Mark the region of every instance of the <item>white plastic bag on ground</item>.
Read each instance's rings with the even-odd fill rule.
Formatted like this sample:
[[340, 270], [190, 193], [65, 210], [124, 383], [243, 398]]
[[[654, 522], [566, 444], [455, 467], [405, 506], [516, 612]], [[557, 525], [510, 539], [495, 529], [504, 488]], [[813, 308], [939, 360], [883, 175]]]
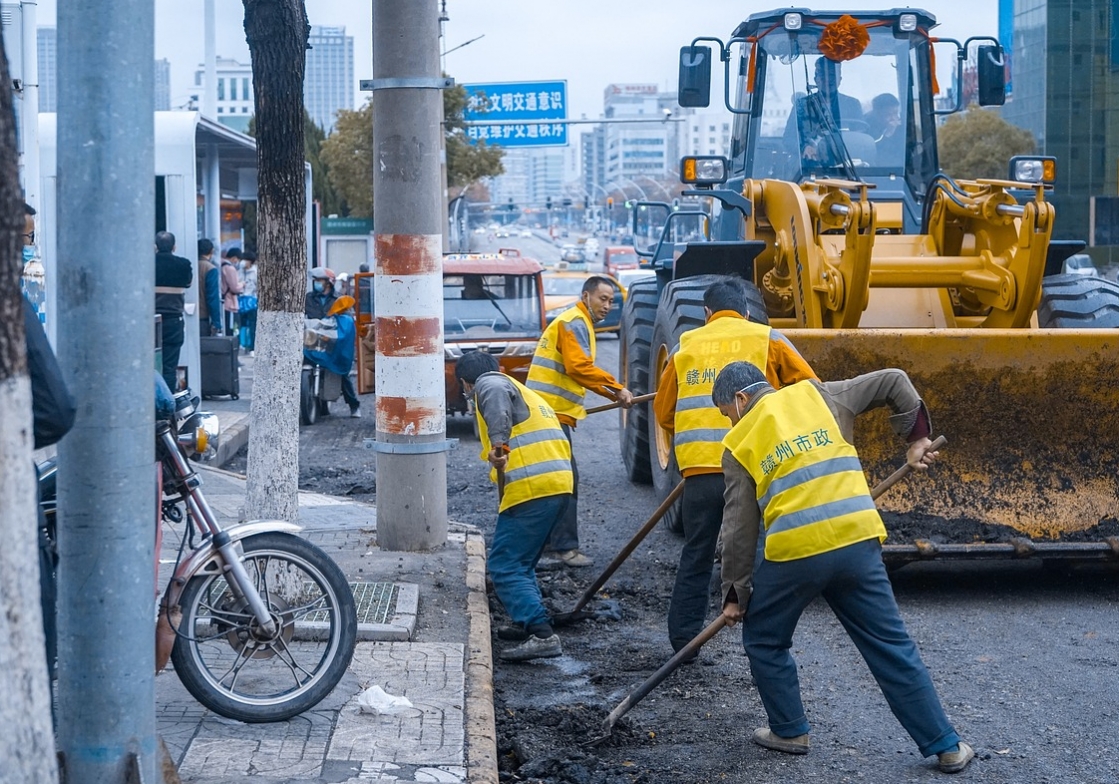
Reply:
[[405, 696], [398, 696], [387, 693], [379, 685], [374, 685], [363, 692], [358, 696], [357, 701], [359, 712], [377, 715], [399, 715], [410, 711], [414, 708], [412, 704]]

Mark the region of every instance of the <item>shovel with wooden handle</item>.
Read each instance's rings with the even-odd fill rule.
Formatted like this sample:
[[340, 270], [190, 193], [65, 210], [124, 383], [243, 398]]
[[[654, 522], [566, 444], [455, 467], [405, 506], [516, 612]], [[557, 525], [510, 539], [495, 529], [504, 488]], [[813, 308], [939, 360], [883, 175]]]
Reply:
[[604, 570], [584, 592], [572, 610], [554, 615], [552, 619], [553, 623], [560, 626], [586, 619], [587, 615], [579, 613], [651, 531], [683, 492], [684, 484], [682, 479], [638, 531]]
[[[597, 746], [609, 738], [617, 721], [674, 671], [679, 667], [682, 662], [696, 654], [700, 647], [716, 635], [727, 623], [721, 612], [718, 617], [650, 677], [629, 694], [615, 707], [604, 721], [603, 734], [584, 743], [584, 747]], [[907, 463], [870, 491], [875, 500], [914, 469]], [[940, 436], [931, 445], [929, 451], [935, 451], [947, 444], [946, 437]]]
[[[586, 410], [586, 414], [591, 414], [611, 410], [618, 408], [622, 405], [620, 401], [616, 401], [611, 403], [591, 408]], [[632, 404], [636, 404], [653, 400], [657, 393], [649, 393], [643, 395], [637, 396], [632, 399]]]

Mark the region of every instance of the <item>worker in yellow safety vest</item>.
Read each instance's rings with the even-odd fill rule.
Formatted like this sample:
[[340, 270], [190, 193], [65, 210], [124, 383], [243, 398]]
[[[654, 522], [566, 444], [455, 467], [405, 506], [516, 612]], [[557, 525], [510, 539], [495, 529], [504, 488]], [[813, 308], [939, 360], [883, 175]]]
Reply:
[[711, 402], [711, 390], [718, 372], [731, 361], [747, 361], [763, 371], [775, 388], [816, 377], [811, 368], [784, 336], [767, 326], [749, 321], [746, 283], [742, 279], [726, 277], [707, 286], [703, 296], [706, 325], [685, 332], [667, 362], [657, 386], [653, 407], [659, 426], [672, 436], [676, 461], [685, 481], [681, 509], [684, 539], [668, 613], [669, 640], [674, 650], [679, 651], [702, 630], [709, 602], [709, 589], [723, 508], [722, 440], [727, 432], [727, 420]]
[[[542, 335], [528, 373], [527, 387], [541, 396], [555, 412], [569, 442], [577, 422], [585, 417], [584, 397], [587, 389], [616, 401], [626, 408], [631, 407], [633, 395], [610, 374], [595, 365], [596, 347], [594, 324], [604, 320], [613, 305], [615, 290], [610, 280], [600, 276], [591, 276], [584, 282], [579, 302], [555, 318]], [[592, 566], [594, 561], [580, 551], [577, 521], [578, 469], [572, 458], [575, 487], [570, 505], [563, 519], [556, 528], [549, 544], [563, 563], [573, 567]]]
[[[513, 624], [499, 630], [499, 638], [520, 641], [519, 645], [499, 653], [501, 659], [515, 662], [562, 655], [561, 639], [554, 632], [535, 575], [535, 568], [548, 538], [569, 505], [574, 487], [570, 445], [553, 411], [541, 397], [499, 370], [498, 360], [486, 351], [475, 351], [462, 355], [454, 369], [466, 395], [474, 400], [482, 446], [481, 459], [491, 464], [491, 479], [498, 484], [500, 496], [497, 523], [488, 558], [488, 569], [496, 592]], [[503, 473], [504, 489], [498, 479], [498, 471]]]
[[[731, 626], [743, 619], [743, 643], [769, 723], [752, 735], [756, 744], [784, 753], [801, 754], [809, 752], [809, 726], [800, 695], [796, 664], [790, 652], [794, 630], [805, 608], [819, 595], [827, 602], [863, 656], [895, 715], [925, 756], [937, 755], [941, 772], [963, 771], [975, 753], [962, 741], [945, 714], [932, 680], [901, 618], [882, 559], [881, 544], [887, 534], [868, 487], [859, 458], [851, 442], [854, 416], [871, 408], [887, 405], [895, 412], [890, 425], [909, 442], [907, 461], [915, 470], [925, 470], [938, 454], [931, 450], [929, 413], [905, 373], [895, 369], [879, 371], [845, 381], [824, 383], [805, 381], [775, 391], [762, 372], [749, 363], [737, 362], [723, 367], [712, 390], [713, 401], [732, 424], [722, 460], [727, 485], [723, 524], [723, 616]], [[763, 555], [756, 555], [760, 521], [765, 530]]]

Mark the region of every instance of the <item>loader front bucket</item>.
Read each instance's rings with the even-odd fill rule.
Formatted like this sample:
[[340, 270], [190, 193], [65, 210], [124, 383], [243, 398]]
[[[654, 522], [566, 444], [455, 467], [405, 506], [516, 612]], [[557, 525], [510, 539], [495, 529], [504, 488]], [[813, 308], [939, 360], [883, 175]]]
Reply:
[[[897, 366], [907, 372], [930, 409], [934, 433], [947, 436], [948, 446], [927, 476], [910, 476], [878, 501], [889, 532], [885, 554], [904, 560], [938, 557], [1024, 557], [1119, 558], [1119, 330], [860, 329], [856, 330], [789, 330], [785, 332], [823, 381], [844, 379], [873, 370]], [[904, 444], [888, 427], [888, 408], [859, 417], [855, 442], [872, 486], [903, 463]]]

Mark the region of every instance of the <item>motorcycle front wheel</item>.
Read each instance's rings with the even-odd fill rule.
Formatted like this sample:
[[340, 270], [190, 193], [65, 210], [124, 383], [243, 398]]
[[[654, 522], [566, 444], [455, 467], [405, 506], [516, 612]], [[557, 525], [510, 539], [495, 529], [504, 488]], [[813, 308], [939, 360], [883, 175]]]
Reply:
[[314, 393], [313, 370], [304, 369], [301, 374], [300, 399], [300, 425], [312, 425], [316, 422], [319, 412], [317, 401]]
[[324, 551], [297, 536], [272, 531], [242, 539], [245, 569], [270, 611], [275, 630], [266, 634], [225, 572], [218, 571], [197, 575], [186, 584], [181, 597], [182, 618], [172, 656], [176, 673], [189, 692], [204, 706], [223, 716], [248, 723], [283, 721], [311, 709], [329, 694], [344, 675], [355, 649], [357, 625], [355, 602], [344, 573]]

